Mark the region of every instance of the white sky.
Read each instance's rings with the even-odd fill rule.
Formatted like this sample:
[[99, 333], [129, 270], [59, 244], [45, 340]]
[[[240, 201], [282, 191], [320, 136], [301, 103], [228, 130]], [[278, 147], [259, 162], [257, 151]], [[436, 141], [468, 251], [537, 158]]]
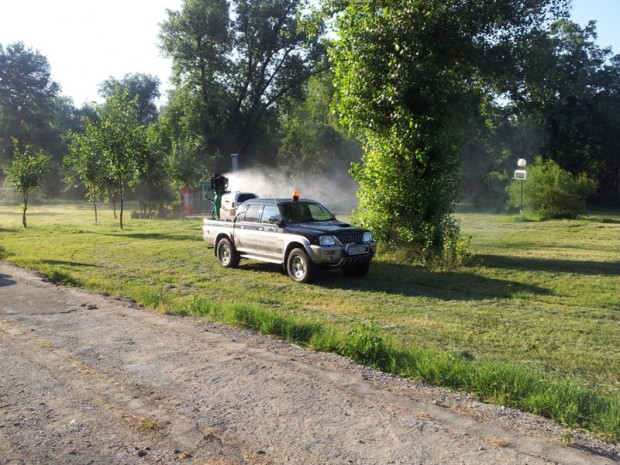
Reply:
[[[120, 79], [128, 73], [152, 74], [160, 78], [162, 95], [169, 87], [170, 63], [161, 57], [157, 44], [160, 23], [166, 19], [165, 9], [179, 10], [183, 0], [0, 0], [0, 43], [5, 47], [11, 43], [21, 41], [46, 57], [51, 67], [52, 78], [62, 86], [62, 94], [72, 98], [76, 107], [85, 102], [99, 100], [98, 85], [110, 77]], [[615, 53], [620, 53], [620, 0], [573, 0], [573, 20], [583, 26], [591, 19], [597, 20], [600, 47], [611, 46]]]
[[162, 95], [169, 86], [170, 62], [161, 56], [158, 46], [159, 24], [167, 18], [165, 9], [180, 10], [181, 0], [0, 0], [0, 42], [4, 47], [13, 42], [22, 41], [26, 46], [38, 51], [47, 58], [50, 65], [53, 79], [62, 86], [62, 94], [73, 98], [76, 107], [92, 100], [99, 101], [98, 90], [100, 84], [111, 76], [120, 80], [126, 73], [152, 74], [160, 78]]

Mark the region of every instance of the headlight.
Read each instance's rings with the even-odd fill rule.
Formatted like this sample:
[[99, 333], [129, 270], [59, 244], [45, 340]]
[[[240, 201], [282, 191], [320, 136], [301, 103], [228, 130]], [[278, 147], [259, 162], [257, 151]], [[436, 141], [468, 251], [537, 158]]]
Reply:
[[322, 247], [323, 246], [335, 245], [335, 241], [333, 236], [320, 236], [319, 239], [319, 243]]
[[363, 233], [363, 242], [370, 242], [373, 240], [372, 235], [370, 232], [367, 231]]

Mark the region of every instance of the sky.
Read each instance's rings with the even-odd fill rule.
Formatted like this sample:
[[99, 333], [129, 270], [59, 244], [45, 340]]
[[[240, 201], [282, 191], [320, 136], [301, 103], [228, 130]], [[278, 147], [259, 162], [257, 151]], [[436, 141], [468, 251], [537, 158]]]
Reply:
[[[99, 84], [111, 77], [121, 79], [128, 73], [150, 74], [159, 77], [161, 84], [160, 89], [163, 95], [170, 86], [169, 81], [171, 65], [169, 60], [163, 58], [158, 47], [159, 24], [167, 18], [166, 9], [179, 10], [183, 0], [0, 0], [0, 43], [4, 46], [20, 41], [45, 56], [51, 67], [52, 79], [61, 85], [63, 96], [71, 97], [78, 108], [85, 102], [102, 101], [98, 94]], [[573, 0], [572, 20], [584, 27], [589, 20], [597, 20], [598, 44], [602, 47], [612, 47], [614, 53], [620, 53], [620, 0]]]

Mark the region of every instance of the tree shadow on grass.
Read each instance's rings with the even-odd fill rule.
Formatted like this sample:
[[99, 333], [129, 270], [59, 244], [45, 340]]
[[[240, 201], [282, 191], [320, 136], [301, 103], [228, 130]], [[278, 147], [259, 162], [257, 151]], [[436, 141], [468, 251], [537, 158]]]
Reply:
[[442, 272], [436, 272], [412, 265], [383, 263], [378, 262], [371, 265], [371, 270], [365, 278], [352, 278], [336, 275], [339, 279], [333, 279], [327, 282], [316, 281], [325, 286], [376, 292], [382, 292], [398, 295], [425, 297], [448, 301], [470, 301], [492, 299], [508, 299], [522, 294], [548, 295], [552, 292], [545, 288], [513, 281], [502, 280], [485, 277], [469, 272], [461, 270]]
[[80, 268], [80, 267], [89, 268], [101, 268], [101, 266], [89, 263], [84, 263], [71, 261], [59, 260], [41, 260], [41, 263], [54, 266], [68, 266]]
[[[490, 299], [508, 299], [522, 294], [549, 295], [551, 291], [542, 287], [515, 282], [484, 277], [465, 271], [435, 272], [413, 265], [373, 262], [368, 275], [360, 278], [343, 276], [339, 269], [324, 269], [318, 272], [312, 284], [326, 288], [352, 290], [366, 292], [376, 292], [396, 295], [425, 297], [448, 301], [470, 301]], [[282, 266], [258, 262], [241, 262], [240, 269], [248, 271], [277, 273], [282, 271]]]
[[592, 275], [620, 276], [620, 262], [604, 262], [549, 259], [545, 259], [529, 257], [509, 257], [501, 255], [477, 255], [476, 260], [477, 264], [492, 268], [507, 269], [523, 271], [535, 271]]
[[150, 240], [173, 241], [203, 241], [202, 236], [198, 235], [191, 234], [181, 234], [159, 233], [130, 233], [120, 232], [117, 234], [103, 234], [103, 235], [112, 237], [121, 238], [127, 238], [143, 240]]

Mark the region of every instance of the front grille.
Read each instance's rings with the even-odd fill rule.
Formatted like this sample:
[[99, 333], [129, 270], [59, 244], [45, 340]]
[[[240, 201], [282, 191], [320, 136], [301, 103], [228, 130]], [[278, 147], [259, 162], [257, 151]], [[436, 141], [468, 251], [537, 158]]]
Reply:
[[363, 232], [349, 232], [343, 233], [345, 232], [337, 234], [337, 236], [338, 240], [343, 244], [360, 243], [364, 242], [363, 241]]

